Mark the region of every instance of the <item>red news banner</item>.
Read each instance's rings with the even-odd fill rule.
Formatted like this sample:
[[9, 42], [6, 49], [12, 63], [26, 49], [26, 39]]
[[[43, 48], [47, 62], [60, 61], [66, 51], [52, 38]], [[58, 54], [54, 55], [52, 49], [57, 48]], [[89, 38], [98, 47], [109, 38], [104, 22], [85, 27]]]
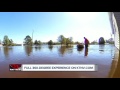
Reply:
[[12, 71], [21, 71], [21, 68], [22, 64], [9, 64], [9, 70]]

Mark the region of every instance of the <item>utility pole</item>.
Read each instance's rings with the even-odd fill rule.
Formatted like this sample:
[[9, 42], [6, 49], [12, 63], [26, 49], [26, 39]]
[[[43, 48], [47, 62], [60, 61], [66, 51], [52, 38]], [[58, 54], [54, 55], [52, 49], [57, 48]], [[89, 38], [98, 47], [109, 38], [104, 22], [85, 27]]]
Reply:
[[32, 36], [32, 44], [33, 42], [33, 35], [34, 31], [33, 29]]

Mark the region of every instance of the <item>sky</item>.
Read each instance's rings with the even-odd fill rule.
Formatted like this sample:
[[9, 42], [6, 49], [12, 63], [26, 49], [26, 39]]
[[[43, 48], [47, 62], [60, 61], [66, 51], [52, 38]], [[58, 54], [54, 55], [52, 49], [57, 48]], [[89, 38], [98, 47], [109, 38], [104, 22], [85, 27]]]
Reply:
[[5, 35], [6, 35], [16, 43], [20, 44], [23, 43], [24, 39], [27, 35], [30, 35], [32, 38], [32, 32], [33, 34], [33, 41], [38, 40], [42, 41], [43, 42], [48, 42], [49, 40], [53, 40], [51, 41], [56, 42], [58, 38], [59, 35], [63, 35], [67, 38], [68, 37], [73, 37], [73, 41], [77, 41], [81, 42], [85, 41], [83, 37], [89, 38], [88, 39], [91, 43], [93, 40], [97, 40], [97, 42], [100, 37], [104, 37], [105, 40], [111, 38], [111, 36], [110, 34], [112, 33], [108, 15], [108, 12], [0, 12], [0, 39], [2, 42]]

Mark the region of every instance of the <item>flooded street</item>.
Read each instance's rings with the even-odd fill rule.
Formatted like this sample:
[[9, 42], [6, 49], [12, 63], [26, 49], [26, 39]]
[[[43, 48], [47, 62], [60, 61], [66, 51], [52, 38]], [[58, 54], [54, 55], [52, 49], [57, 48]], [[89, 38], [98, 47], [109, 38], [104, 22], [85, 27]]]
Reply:
[[[115, 54], [115, 49], [114, 45], [90, 45], [88, 49], [89, 50], [84, 49], [78, 50], [76, 47], [76, 45], [69, 47], [64, 46], [62, 47], [58, 45], [51, 46], [45, 45], [41, 45], [43, 46], [38, 47], [22, 46], [0, 47], [0, 78], [39, 78], [106, 78], [110, 77], [112, 72], [111, 73], [113, 61]], [[73, 71], [68, 72], [62, 71], [64, 72], [10, 72], [9, 69], [9, 64], [16, 64], [14, 63], [21, 64], [97, 64], [98, 66], [98, 71], [92, 72], [71, 72]]]

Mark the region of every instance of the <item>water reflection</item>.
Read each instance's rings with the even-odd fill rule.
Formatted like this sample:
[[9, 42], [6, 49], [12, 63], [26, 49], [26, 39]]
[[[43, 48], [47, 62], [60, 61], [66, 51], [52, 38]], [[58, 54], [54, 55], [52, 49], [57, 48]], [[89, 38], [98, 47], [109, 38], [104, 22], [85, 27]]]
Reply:
[[6, 46], [2, 48], [4, 49], [3, 50], [5, 57], [7, 57], [8, 59], [10, 52], [13, 48], [12, 46], [11, 46]]
[[73, 52], [73, 48], [74, 50], [73, 46], [66, 46], [67, 52], [68, 54], [72, 54]]
[[[101, 47], [98, 45], [91, 45], [88, 49], [88, 50], [84, 48], [83, 49], [79, 49], [71, 47], [64, 47], [66, 46], [60, 47], [59, 45], [57, 46], [53, 46], [52, 50], [53, 52], [54, 53], [50, 53], [48, 49], [49, 48], [47, 45], [40, 47], [33, 47], [33, 48], [30, 46], [23, 46], [23, 48], [22, 48], [19, 46], [14, 46], [13, 48], [3, 47], [0, 49], [3, 51], [0, 51], [0, 66], [2, 66], [1, 70], [0, 68], [0, 73], [1, 73], [0, 77], [37, 77], [57, 77], [79, 77], [77, 78], [86, 77], [97, 77], [95, 78], [101, 77], [99, 78], [108, 77], [112, 78], [115, 77], [120, 77], [120, 61], [118, 57], [119, 55], [120, 54], [115, 54], [115, 55], [112, 62], [110, 55], [111, 57], [110, 53], [111, 55], [110, 51], [115, 48], [113, 48], [112, 49], [110, 45], [106, 45], [105, 47]], [[47, 74], [42, 72], [38, 73], [36, 73], [32, 72], [28, 74], [30, 75], [28, 76], [25, 75], [29, 73], [27, 72], [23, 74], [23, 73], [14, 74], [16, 73], [10, 73], [6, 67], [7, 64], [12, 63], [28, 63], [33, 64], [33, 62], [36, 64], [40, 63], [43, 64], [62, 64], [60, 63], [67, 64], [90, 64], [88, 63], [97, 64], [98, 66], [98, 71], [96, 72], [73, 72], [72, 75], [66, 72], [62, 73], [60, 72], [59, 74], [58, 72], [52, 73], [48, 72]], [[104, 55], [101, 55], [99, 49], [99, 48], [104, 50]], [[5, 55], [8, 56], [11, 61], [7, 60], [5, 57]], [[29, 56], [30, 54], [30, 57], [24, 57], [24, 54]], [[47, 57], [47, 55], [51, 55], [51, 58]], [[35, 48], [35, 52], [33, 54], [32, 52]], [[16, 60], [16, 58], [20, 58], [20, 60]], [[5, 61], [1, 62], [2, 58]], [[84, 58], [84, 56], [86, 57], [86, 56], [90, 58]], [[78, 55], [78, 53], [79, 52], [82, 54]], [[13, 50], [13, 53], [11, 53], [11, 50]], [[112, 51], [114, 54], [114, 52], [116, 53], [116, 51]], [[42, 49], [40, 52], [39, 54], [39, 51], [41, 49]], [[108, 74], [109, 72], [109, 76], [107, 76]], [[28, 60], [28, 62], [25, 61]], [[2, 69], [3, 67], [4, 69], [4, 70]], [[63, 56], [65, 57], [60, 57]], [[118, 59], [114, 59], [117, 58], [118, 58]], [[56, 50], [57, 48], [57, 52]], [[38, 53], [37, 51], [38, 49]], [[74, 49], [74, 53], [73, 51]], [[71, 54], [72, 52], [72, 56]], [[111, 65], [112, 63], [112, 67]], [[111, 66], [111, 70], [110, 68]], [[42, 56], [44, 57], [41, 57]], [[6, 73], [8, 74], [5, 74]]]
[[104, 52], [105, 45], [99, 45], [99, 49], [100, 53]]
[[41, 50], [41, 46], [35, 46], [35, 51]]
[[30, 56], [31, 52], [32, 52], [33, 48], [32, 46], [24, 46], [24, 48], [26, 55]]
[[109, 77], [110, 78], [120, 78], [120, 55], [119, 57], [120, 50], [115, 49], [114, 57], [111, 64], [111, 68], [109, 74], [108, 78]]
[[65, 54], [69, 54], [73, 53], [73, 46], [62, 46], [58, 48], [59, 55], [63, 57]]
[[85, 48], [84, 55], [84, 56], [88, 56], [88, 48]]
[[77, 48], [78, 53], [82, 53], [82, 52], [84, 48]]
[[48, 45], [49, 50], [52, 51], [53, 47], [53, 45]]

